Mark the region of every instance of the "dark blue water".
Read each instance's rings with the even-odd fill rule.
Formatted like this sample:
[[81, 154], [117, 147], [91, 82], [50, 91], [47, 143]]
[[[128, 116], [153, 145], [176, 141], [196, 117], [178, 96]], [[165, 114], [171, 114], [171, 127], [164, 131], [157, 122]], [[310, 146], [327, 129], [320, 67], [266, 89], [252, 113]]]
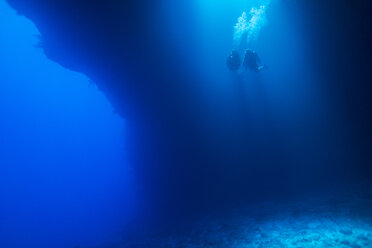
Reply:
[[[115, 4], [110, 0], [101, 12], [99, 0], [89, 8], [84, 1], [69, 2], [57, 9], [55, 19], [48, 15], [35, 15], [35, 23], [53, 19], [50, 26], [45, 24], [43, 30], [48, 36], [49, 53], [56, 56], [51, 59], [46, 57], [38, 28], [30, 21], [0, 0], [0, 248], [30, 248], [94, 247], [114, 243], [126, 248], [122, 239], [136, 227], [158, 221], [183, 226], [185, 219], [206, 215], [189, 233], [184, 230], [135, 244], [134, 247], [251, 247], [329, 247], [368, 247], [372, 242], [370, 186], [358, 178], [368, 179], [369, 157], [368, 115], [361, 106], [368, 106], [364, 93], [368, 88], [349, 71], [363, 71], [364, 66], [349, 66], [355, 52], [339, 53], [349, 44], [333, 21], [338, 12], [328, 18], [328, 7], [321, 8], [322, 14], [305, 9], [306, 3], [287, 0], [200, 0], [186, 1], [163, 0], [143, 11], [126, 12], [125, 3]], [[226, 59], [233, 49], [238, 49], [242, 57], [245, 49], [255, 50], [266, 67], [260, 73], [241, 69], [233, 73], [226, 66]], [[226, 219], [213, 219], [215, 213], [233, 206], [241, 212], [222, 211]], [[30, 9], [20, 4], [30, 16], [40, 10], [36, 0]], [[56, 62], [85, 69], [86, 75], [65, 68]], [[121, 25], [120, 10], [124, 13], [123, 20], [139, 26]], [[70, 13], [72, 6], [83, 13], [81, 18]], [[100, 89], [88, 75], [99, 77]], [[50, 30], [57, 23], [62, 29], [66, 23], [66, 30]], [[78, 38], [63, 37], [70, 30]], [[242, 39], [236, 24], [248, 37]], [[247, 13], [246, 22], [237, 23]], [[69, 54], [80, 46], [84, 50]], [[64, 45], [63, 41], [82, 43]], [[75, 30], [69, 23], [77, 21]], [[58, 37], [58, 42], [53, 43], [51, 37]]]
[[[337, 89], [330, 92], [328, 79], [324, 72], [323, 61], [326, 54], [314, 45], [322, 40], [319, 33], [322, 28], [313, 29], [312, 25], [318, 16], [313, 13], [304, 11], [291, 1], [216, 1], [202, 0], [184, 4], [168, 1], [162, 12], [168, 27], [164, 42], [175, 52], [182, 54], [183, 63], [195, 68], [197, 77], [202, 78], [197, 87], [204, 100], [199, 105], [208, 106], [206, 116], [198, 116], [208, 122], [208, 129], [219, 142], [228, 142], [235, 130], [239, 132], [244, 129], [250, 134], [245, 138], [252, 141], [249, 152], [261, 155], [262, 164], [285, 163], [294, 174], [299, 170], [317, 174], [327, 171], [334, 171], [333, 165], [340, 170], [343, 163], [354, 157], [349, 122], [345, 122], [346, 117], [340, 115], [336, 99]], [[267, 67], [259, 74], [249, 71], [230, 72], [226, 67], [226, 58], [232, 50], [238, 47], [234, 38], [234, 27], [243, 12], [249, 13], [252, 9], [258, 8], [265, 5], [265, 14], [258, 17], [259, 21], [247, 29], [255, 34], [248, 42], [238, 41], [241, 49], [254, 49]], [[268, 159], [274, 150], [279, 152], [283, 158], [279, 161]], [[188, 18], [180, 13], [180, 9], [192, 16]], [[226, 137], [220, 140], [216, 137]], [[248, 13], [248, 20], [252, 17]], [[258, 162], [252, 160], [251, 164]]]
[[45, 57], [42, 49], [37, 48], [39, 32], [35, 25], [24, 17], [20, 16], [3, 1], [0, 1], [0, 16], [1, 22], [0, 37], [0, 66], [1, 70], [0, 83], [0, 214], [0, 248], [36, 247], [40, 248], [55, 247], [70, 247], [78, 245], [100, 244], [117, 238], [123, 226], [133, 211], [134, 201], [133, 191], [134, 187], [131, 181], [131, 169], [126, 160], [125, 121], [114, 112], [112, 106], [88, 78], [81, 74], [66, 69]]

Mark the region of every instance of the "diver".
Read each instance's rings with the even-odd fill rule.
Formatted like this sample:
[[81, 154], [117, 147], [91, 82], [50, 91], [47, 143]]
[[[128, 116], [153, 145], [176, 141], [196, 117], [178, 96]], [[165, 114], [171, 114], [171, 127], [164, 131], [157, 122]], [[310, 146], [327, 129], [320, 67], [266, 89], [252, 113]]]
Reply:
[[238, 71], [241, 65], [241, 59], [239, 54], [238, 51], [234, 50], [233, 49], [231, 53], [228, 57], [226, 63], [227, 63], [227, 67], [232, 71]]
[[249, 49], [248, 48], [245, 52], [245, 54], [243, 64], [244, 69], [247, 70], [248, 68], [254, 71], [259, 72], [266, 67], [266, 65], [262, 65], [259, 57], [256, 52], [253, 51]]

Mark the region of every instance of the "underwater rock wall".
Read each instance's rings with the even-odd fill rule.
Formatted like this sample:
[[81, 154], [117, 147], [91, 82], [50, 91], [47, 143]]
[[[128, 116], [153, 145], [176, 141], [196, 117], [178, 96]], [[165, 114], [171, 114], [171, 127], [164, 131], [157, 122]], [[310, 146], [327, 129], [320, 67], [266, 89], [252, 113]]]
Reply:
[[[185, 59], [162, 43], [166, 37], [158, 37], [166, 28], [163, 20], [156, 21], [158, 7], [166, 2], [140, 1], [91, 1], [63, 0], [59, 1], [39, 0], [7, 0], [17, 11], [34, 22], [42, 34], [42, 47], [49, 58], [68, 68], [85, 74], [102, 90], [120, 115], [128, 121], [128, 154], [136, 171], [147, 202], [148, 210], [170, 214], [169, 209], [196, 212], [200, 208], [213, 208], [220, 204], [243, 199], [248, 202], [267, 197], [286, 195], [301, 190], [301, 181], [313, 183], [318, 179], [319, 171], [313, 171], [311, 175], [293, 172], [295, 165], [279, 148], [283, 148], [275, 137], [269, 137], [267, 143], [273, 145], [261, 155], [251, 137], [254, 131], [249, 129], [251, 119], [240, 116], [238, 112], [228, 112], [230, 119], [224, 119], [225, 112], [221, 111], [222, 124], [231, 123], [231, 131], [227, 141], [216, 132], [210, 132], [213, 121], [201, 116], [208, 116], [208, 108], [205, 104], [201, 81], [193, 64], [182, 63]], [[329, 58], [317, 65], [326, 76], [325, 85], [341, 102], [346, 101], [340, 111], [344, 111], [348, 102], [360, 111], [346, 116], [355, 118], [355, 123], [372, 123], [364, 115], [372, 110], [363, 103], [371, 103], [364, 95], [370, 88], [362, 78], [368, 65], [358, 62], [359, 74], [354, 74], [356, 67], [348, 67], [340, 62], [341, 67], [337, 67], [332, 58], [346, 47], [355, 46], [347, 42], [334, 49], [332, 37], [339, 37], [341, 31], [332, 29], [338, 26], [339, 17], [327, 22], [329, 8], [323, 9], [323, 1], [300, 2], [296, 0], [293, 9], [303, 10], [309, 6], [309, 15], [315, 15], [313, 24], [309, 24], [319, 35], [327, 40], [326, 46], [322, 40], [313, 43], [315, 51], [321, 51], [321, 58]], [[342, 161], [326, 152], [315, 154], [309, 152], [304, 144], [300, 161], [305, 161], [306, 169], [312, 170], [311, 166], [316, 164], [317, 168], [326, 167], [328, 162], [339, 163], [340, 172], [345, 169]], [[368, 158], [372, 142], [360, 142], [361, 161], [351, 169], [358, 171], [363, 163], [363, 171], [371, 172], [364, 158]], [[180, 28], [183, 32], [193, 30], [195, 21], [189, 8], [179, 13], [178, 19], [191, 25]], [[188, 50], [193, 51], [199, 37], [188, 37]], [[264, 133], [270, 134], [275, 133], [266, 122], [262, 122]], [[329, 143], [328, 137], [316, 137], [318, 143]], [[329, 1], [330, 7], [340, 5], [339, 1]], [[351, 97], [344, 97], [350, 87], [353, 93]], [[363, 133], [364, 125], [359, 133], [371, 138], [371, 133]], [[355, 101], [360, 95], [363, 104], [359, 105]], [[354, 58], [351, 51], [347, 51], [348, 59]], [[353, 124], [339, 122], [347, 128]], [[282, 1], [292, 7], [293, 1]], [[340, 75], [341, 68], [350, 68]], [[323, 165], [316, 157], [324, 158]], [[344, 5], [341, 10], [345, 10], [350, 6]], [[345, 30], [352, 34], [356, 30]], [[352, 87], [348, 83], [355, 83]]]

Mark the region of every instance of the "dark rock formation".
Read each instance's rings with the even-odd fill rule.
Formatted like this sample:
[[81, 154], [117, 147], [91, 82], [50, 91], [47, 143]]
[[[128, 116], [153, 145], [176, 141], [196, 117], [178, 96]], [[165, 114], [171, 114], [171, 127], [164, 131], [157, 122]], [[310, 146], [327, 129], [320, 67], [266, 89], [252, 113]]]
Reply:
[[[93, 80], [128, 123], [128, 143], [130, 159], [137, 173], [147, 200], [152, 203], [150, 207], [158, 212], [162, 209], [168, 214], [170, 209], [187, 209], [193, 212], [204, 207], [234, 199], [243, 199], [249, 201], [265, 196], [281, 195], [299, 186], [299, 175], [291, 175], [290, 169], [299, 165], [315, 174], [328, 163], [334, 163], [341, 169], [347, 162], [337, 154], [337, 149], [324, 151], [325, 147], [333, 147], [337, 144], [340, 130], [360, 127], [356, 133], [358, 148], [353, 147], [361, 153], [359, 164], [368, 164], [364, 158], [369, 158], [371, 131], [366, 127], [372, 122], [366, 115], [371, 114], [370, 101], [366, 94], [371, 89], [368, 68], [371, 53], [370, 42], [365, 34], [368, 27], [364, 6], [340, 1], [303, 1], [282, 1], [284, 5], [313, 21], [305, 26], [319, 36], [313, 39], [314, 63], [320, 78], [324, 78], [325, 88], [332, 90], [337, 103], [343, 103], [339, 113], [347, 113], [342, 117], [355, 119], [345, 124], [341, 122], [337, 128], [331, 123], [326, 123], [322, 134], [312, 129], [314, 123], [309, 123], [300, 130], [291, 134], [302, 145], [294, 144], [283, 147], [274, 127], [270, 126], [270, 118], [261, 118], [263, 137], [254, 138], [254, 130], [250, 129], [251, 120], [246, 111], [238, 111], [230, 106], [216, 110], [210, 102], [205, 101], [205, 90], [210, 89], [198, 75], [199, 69], [175, 47], [170, 45], [172, 37], [166, 36], [168, 24], [163, 16], [166, 1], [132, 0], [119, 1], [111, 0], [7, 0], [17, 11], [34, 22], [42, 34], [42, 47], [49, 58], [70, 69], [83, 73]], [[195, 14], [190, 6], [192, 1], [172, 1], [178, 7], [177, 20], [182, 32], [191, 34], [196, 26]], [[197, 43], [197, 35], [189, 35], [183, 51], [193, 51]], [[318, 133], [312, 140], [302, 139], [302, 131]], [[287, 158], [293, 151], [303, 158], [292, 160]], [[258, 138], [266, 149], [261, 151], [256, 145]], [[215, 94], [213, 102], [221, 102], [221, 96]], [[371, 172], [365, 166], [364, 171]], [[166, 203], [167, 209], [160, 203]], [[310, 168], [316, 164], [314, 171]]]

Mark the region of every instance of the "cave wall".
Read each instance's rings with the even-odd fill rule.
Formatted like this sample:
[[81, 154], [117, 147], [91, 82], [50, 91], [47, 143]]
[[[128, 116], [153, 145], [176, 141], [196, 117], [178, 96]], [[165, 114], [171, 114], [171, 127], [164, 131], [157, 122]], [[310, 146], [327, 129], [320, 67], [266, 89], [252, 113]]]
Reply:
[[[345, 171], [367, 175], [370, 171], [371, 134], [369, 128], [371, 121], [371, 104], [368, 94], [370, 90], [370, 40], [367, 36], [368, 24], [366, 7], [362, 2], [348, 3], [341, 1], [282, 1], [283, 6], [308, 17], [302, 26], [317, 35], [312, 41], [312, 50], [319, 80], [334, 98], [336, 120], [316, 123], [321, 128], [312, 130], [317, 135], [311, 138], [301, 138], [301, 132], [315, 126], [310, 123], [293, 135], [299, 143], [283, 146], [274, 127], [270, 126], [270, 119], [261, 119], [265, 143], [271, 148], [260, 152], [252, 136], [255, 131], [250, 129], [250, 119], [245, 113], [231, 111], [229, 108], [210, 114], [210, 103], [205, 102], [204, 79], [200, 78], [196, 66], [174, 47], [164, 45], [169, 37], [163, 36], [167, 27], [163, 9], [167, 1], [130, 0], [126, 1], [42, 0], [8, 0], [12, 7], [35, 23], [42, 35], [41, 44], [47, 56], [67, 68], [84, 73], [102, 90], [120, 115], [127, 120], [128, 128], [128, 152], [143, 189], [143, 193], [152, 211], [171, 208], [180, 210], [180, 205], [195, 210], [192, 206], [211, 205], [244, 197], [249, 202], [265, 196], [278, 196], [294, 189], [302, 180], [312, 184], [318, 176], [328, 182], [330, 174], [344, 176]], [[189, 2], [177, 1], [181, 10], [178, 15], [182, 32], [191, 33], [198, 24]], [[197, 50], [198, 37], [188, 35], [185, 51]], [[223, 134], [212, 130], [216, 119], [221, 121], [216, 125], [228, 126], [229, 131]], [[345, 143], [344, 149], [351, 154], [339, 155], [339, 142]], [[291, 153], [298, 153], [297, 159], [289, 159]], [[220, 101], [218, 94], [214, 100]], [[227, 113], [229, 120], [224, 119]]]

